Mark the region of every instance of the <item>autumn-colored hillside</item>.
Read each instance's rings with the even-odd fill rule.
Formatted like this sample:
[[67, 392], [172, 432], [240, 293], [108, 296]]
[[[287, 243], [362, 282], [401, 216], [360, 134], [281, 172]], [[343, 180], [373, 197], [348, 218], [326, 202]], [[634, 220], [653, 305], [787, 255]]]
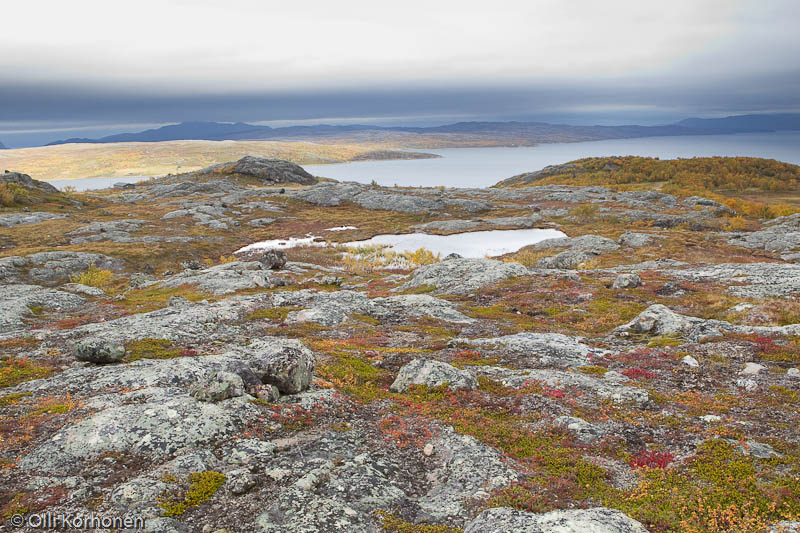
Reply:
[[617, 157], [585, 158], [560, 165], [549, 166], [539, 171], [521, 174], [499, 182], [496, 187], [522, 187], [558, 184], [569, 185], [597, 185], [625, 189], [646, 187], [681, 196], [702, 195], [714, 197], [740, 212], [770, 218], [774, 216], [789, 214], [800, 210], [800, 166], [775, 160], [750, 157], [711, 157], [684, 159], [663, 160], [656, 158], [627, 156]]

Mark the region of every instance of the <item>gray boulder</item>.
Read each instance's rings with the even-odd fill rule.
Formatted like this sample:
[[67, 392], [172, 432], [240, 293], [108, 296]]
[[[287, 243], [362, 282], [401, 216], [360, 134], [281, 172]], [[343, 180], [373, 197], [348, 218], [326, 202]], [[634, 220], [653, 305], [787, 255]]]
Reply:
[[575, 435], [578, 441], [584, 444], [590, 444], [604, 435], [602, 429], [580, 418], [568, 416], [559, 416], [554, 420], [553, 424], [558, 427], [562, 427], [568, 430]]
[[287, 259], [287, 255], [285, 251], [271, 249], [266, 251], [258, 257], [257, 261], [261, 263], [264, 268], [270, 270], [280, 270], [286, 265]]
[[625, 273], [617, 276], [612, 285], [612, 288], [617, 289], [624, 289], [635, 288], [641, 286], [642, 282], [640, 278], [637, 274], [633, 273]]
[[463, 389], [474, 390], [479, 386], [476, 376], [471, 372], [458, 369], [446, 363], [429, 359], [414, 359], [400, 369], [397, 377], [390, 387], [392, 392], [405, 392], [412, 385], [424, 385], [431, 387], [447, 384], [448, 388], [455, 390]]
[[263, 383], [274, 385], [282, 394], [293, 394], [309, 389], [315, 365], [315, 355], [298, 340], [288, 340], [281, 343], [255, 341], [248, 346], [249, 357], [247, 363], [254, 373]]
[[227, 371], [221, 371], [212, 375], [205, 381], [196, 385], [192, 388], [192, 396], [198, 400], [208, 402], [217, 402], [231, 398], [242, 396], [245, 392], [245, 385], [241, 376], [235, 373]]
[[118, 362], [124, 358], [126, 353], [126, 348], [122, 343], [103, 338], [89, 338], [78, 342], [73, 347], [73, 351], [75, 356], [78, 360], [101, 364], [112, 363]]
[[518, 263], [485, 259], [453, 258], [431, 265], [421, 267], [415, 270], [411, 281], [397, 288], [398, 291], [424, 286], [434, 286], [436, 293], [462, 294], [471, 292], [487, 285], [515, 276], [522, 276], [528, 274], [527, 268]]
[[527, 533], [647, 533], [647, 529], [640, 523], [617, 510], [601, 507], [585, 509], [559, 510], [541, 514], [536, 514], [503, 507], [485, 510], [466, 526], [463, 533], [499, 533], [504, 532]]
[[699, 319], [692, 319], [674, 312], [662, 304], [655, 304], [650, 306], [631, 321], [624, 325], [616, 329], [619, 331], [631, 331], [637, 333], [645, 333], [655, 335], [672, 335], [686, 333], [696, 325]]
[[567, 250], [554, 256], [542, 258], [536, 264], [536, 268], [567, 270], [577, 269], [585, 266], [595, 259], [595, 255], [590, 252], [585, 251]]

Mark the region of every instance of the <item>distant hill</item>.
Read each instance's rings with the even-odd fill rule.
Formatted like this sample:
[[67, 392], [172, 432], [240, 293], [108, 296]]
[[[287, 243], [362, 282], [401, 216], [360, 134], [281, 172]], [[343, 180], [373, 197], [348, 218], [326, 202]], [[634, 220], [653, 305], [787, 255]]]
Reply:
[[390, 127], [358, 124], [354, 125], [328, 125], [294, 126], [275, 128], [244, 123], [188, 122], [151, 129], [136, 133], [123, 133], [95, 139], [74, 138], [52, 142], [47, 145], [78, 143], [156, 142], [178, 140], [305, 140], [331, 138], [349, 138], [370, 136], [385, 137], [395, 135], [409, 135], [458, 137], [466, 142], [489, 138], [512, 144], [523, 144], [582, 141], [625, 138], [775, 131], [784, 130], [800, 130], [800, 114], [777, 114], [773, 115], [745, 115], [714, 119], [689, 118], [674, 124], [654, 126], [627, 125], [617, 126], [580, 126], [534, 122], [464, 122], [432, 127]]
[[678, 126], [695, 129], [712, 130], [729, 133], [748, 132], [763, 132], [787, 130], [800, 130], [800, 114], [787, 114], [751, 115], [742, 115], [713, 119], [691, 118], [678, 122]]
[[8, 149], [1, 141], [0, 143], [0, 149]]

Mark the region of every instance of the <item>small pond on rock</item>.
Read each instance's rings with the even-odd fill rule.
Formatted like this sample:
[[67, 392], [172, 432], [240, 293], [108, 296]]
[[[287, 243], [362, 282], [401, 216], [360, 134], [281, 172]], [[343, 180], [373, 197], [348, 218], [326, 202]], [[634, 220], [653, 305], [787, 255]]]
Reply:
[[537, 243], [543, 240], [552, 238], [567, 237], [563, 232], [552, 229], [521, 229], [517, 230], [498, 230], [480, 231], [447, 235], [431, 235], [422, 233], [378, 235], [368, 240], [348, 242], [347, 246], [361, 246], [379, 244], [387, 245], [395, 252], [414, 251], [424, 248], [444, 256], [453, 253], [472, 258], [489, 256], [493, 257], [514, 252], [525, 246]]
[[[514, 252], [525, 246], [550, 238], [567, 237], [563, 232], [552, 229], [520, 229], [518, 230], [496, 230], [461, 233], [443, 236], [420, 233], [378, 235], [370, 239], [346, 243], [345, 246], [385, 245], [395, 252], [414, 251], [424, 248], [443, 257], [454, 252], [464, 257], [478, 258], [487, 256], [494, 257]], [[236, 253], [272, 248], [283, 249], [299, 246], [318, 246], [326, 244], [318, 238], [310, 235], [303, 238], [291, 238], [257, 242], [240, 249]]]

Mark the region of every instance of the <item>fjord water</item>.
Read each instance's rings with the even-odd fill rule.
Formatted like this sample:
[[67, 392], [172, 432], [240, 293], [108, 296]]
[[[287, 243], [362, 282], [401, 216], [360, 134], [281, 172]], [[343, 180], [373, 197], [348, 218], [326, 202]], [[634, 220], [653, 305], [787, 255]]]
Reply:
[[[584, 142], [542, 144], [531, 147], [456, 148], [436, 150], [420, 150], [443, 156], [435, 159], [375, 161], [303, 166], [312, 174], [344, 181], [354, 181], [369, 183], [373, 180], [381, 185], [471, 187], [486, 187], [517, 174], [538, 170], [544, 167], [586, 157], [634, 155], [656, 157], [663, 159], [715, 156], [744, 156], [768, 158], [800, 165], [800, 131], [766, 133], [695, 136], [655, 137]], [[146, 176], [108, 178], [104, 177], [69, 180], [46, 180], [60, 189], [70, 185], [80, 191], [109, 187], [118, 182], [137, 182]]]
[[656, 157], [664, 159], [716, 156], [743, 156], [767, 158], [800, 165], [800, 132], [788, 132], [694, 136], [654, 137], [570, 143], [541, 144], [532, 147], [459, 148], [435, 150], [419, 150], [443, 156], [435, 159], [370, 161], [330, 165], [308, 165], [304, 167], [312, 174], [344, 181], [375, 182], [381, 185], [416, 186], [488, 187], [503, 179], [525, 172], [539, 170], [548, 165], [558, 164], [585, 157], [622, 156], [628, 155]]

